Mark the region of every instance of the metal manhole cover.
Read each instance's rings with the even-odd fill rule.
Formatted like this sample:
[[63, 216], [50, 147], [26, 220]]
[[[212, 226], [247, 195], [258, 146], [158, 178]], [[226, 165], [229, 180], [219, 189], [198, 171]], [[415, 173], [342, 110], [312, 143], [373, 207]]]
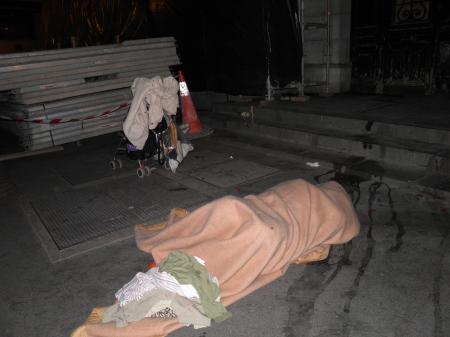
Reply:
[[220, 187], [225, 188], [233, 186], [271, 174], [278, 171], [277, 169], [241, 159], [237, 159], [205, 168], [194, 171], [192, 175], [199, 179]]

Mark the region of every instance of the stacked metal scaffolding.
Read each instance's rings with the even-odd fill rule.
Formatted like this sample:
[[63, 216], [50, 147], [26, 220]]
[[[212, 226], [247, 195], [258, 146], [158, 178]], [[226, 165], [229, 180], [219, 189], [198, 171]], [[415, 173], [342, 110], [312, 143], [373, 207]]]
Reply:
[[[132, 97], [130, 87], [136, 77], [170, 76], [169, 66], [179, 64], [179, 59], [176, 50], [175, 40], [171, 37], [159, 38], [128, 41], [119, 44], [35, 52], [0, 55], [0, 115], [16, 119], [43, 119], [43, 123], [17, 122], [0, 122], [0, 126], [18, 135], [23, 146], [29, 149], [37, 149], [52, 146], [120, 130]], [[108, 111], [113, 112], [99, 116]]]

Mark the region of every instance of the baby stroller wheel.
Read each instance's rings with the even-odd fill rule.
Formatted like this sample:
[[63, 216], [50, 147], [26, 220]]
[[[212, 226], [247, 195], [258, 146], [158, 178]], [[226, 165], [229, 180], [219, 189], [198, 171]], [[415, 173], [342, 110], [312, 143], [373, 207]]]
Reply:
[[145, 166], [144, 169], [145, 169], [145, 173], [147, 176], [151, 175], [151, 174], [154, 169], [155, 168], [150, 168], [149, 166]]
[[144, 179], [145, 173], [145, 172], [143, 168], [139, 167], [136, 172], [137, 176], [142, 179], [143, 177]]
[[118, 165], [117, 165], [115, 160], [111, 160], [109, 163], [110, 166], [112, 170], [116, 170], [116, 169]]
[[119, 169], [123, 167], [123, 164], [121, 159], [116, 159], [116, 162], [117, 166]]

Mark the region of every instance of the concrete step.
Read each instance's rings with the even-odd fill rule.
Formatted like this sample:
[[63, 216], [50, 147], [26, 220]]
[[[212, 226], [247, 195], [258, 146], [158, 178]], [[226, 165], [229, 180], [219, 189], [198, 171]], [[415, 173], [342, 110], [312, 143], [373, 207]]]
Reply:
[[208, 137], [208, 144], [215, 144], [217, 149], [225, 147], [229, 151], [236, 149], [247, 153], [250, 151], [254, 157], [264, 156], [277, 159], [281, 162], [292, 162], [292, 168], [299, 167], [307, 167], [317, 171], [317, 182], [325, 181], [337, 173], [355, 177], [360, 181], [373, 181], [381, 179], [393, 186], [400, 187], [414, 195], [429, 195], [444, 201], [450, 200], [450, 177], [436, 174], [428, 174], [422, 171], [397, 165], [389, 164], [346, 153], [340, 153], [332, 151], [313, 149], [297, 144], [280, 140], [275, 142], [262, 135], [250, 134], [240, 129], [217, 129], [212, 137]]
[[[401, 105], [397, 103], [385, 102], [355, 102], [343, 100], [330, 101], [331, 109], [329, 105], [316, 103], [296, 104], [284, 102], [269, 103], [265, 105], [246, 103], [220, 103], [214, 105], [214, 112], [241, 116], [241, 112], [251, 112], [253, 108], [254, 120], [274, 121], [317, 128], [337, 130], [351, 130], [355, 133], [364, 134], [373, 134], [383, 136], [394, 136], [398, 139], [413, 140], [426, 143], [439, 144], [450, 146], [450, 130], [447, 126], [448, 123], [425, 123], [421, 120], [409, 119], [399, 112]], [[434, 117], [430, 114], [430, 120]]]
[[288, 104], [282, 104], [263, 106], [245, 103], [216, 104], [210, 113], [204, 112], [201, 118], [206, 118], [211, 125], [217, 128], [238, 130], [242, 130], [249, 135], [261, 135], [274, 141], [280, 140], [319, 150], [335, 151], [339, 153], [347, 153], [388, 164], [411, 167], [415, 170], [445, 175], [449, 175], [450, 161], [450, 131], [442, 129], [426, 128], [420, 128], [416, 126], [395, 124], [391, 122], [375, 121], [336, 115], [324, 114], [312, 109], [304, 110], [298, 109], [298, 105]]

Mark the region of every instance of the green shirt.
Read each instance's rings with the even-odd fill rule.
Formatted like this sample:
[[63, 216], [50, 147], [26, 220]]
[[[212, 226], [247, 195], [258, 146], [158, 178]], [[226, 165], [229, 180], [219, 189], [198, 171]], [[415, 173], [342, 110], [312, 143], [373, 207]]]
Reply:
[[220, 287], [210, 279], [210, 276], [206, 268], [193, 257], [181, 251], [173, 251], [159, 264], [159, 273], [164, 271], [170, 274], [181, 284], [191, 284], [197, 291], [199, 295], [201, 305], [203, 306], [204, 311], [207, 316], [217, 322], [220, 322], [232, 316], [231, 315], [222, 304], [216, 300], [220, 295]]

